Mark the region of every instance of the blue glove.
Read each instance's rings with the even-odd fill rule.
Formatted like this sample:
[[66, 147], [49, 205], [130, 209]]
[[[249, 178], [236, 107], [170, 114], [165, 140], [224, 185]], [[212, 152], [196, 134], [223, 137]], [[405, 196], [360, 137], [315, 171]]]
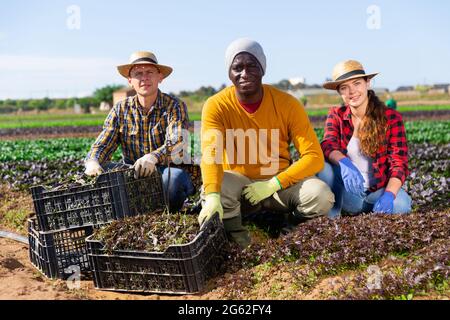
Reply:
[[393, 205], [395, 197], [393, 193], [389, 191], [385, 191], [382, 196], [378, 199], [373, 208], [373, 212], [380, 213], [386, 213], [390, 214], [393, 213]]
[[364, 196], [364, 185], [363, 187], [364, 179], [360, 172], [353, 164], [349, 158], [346, 157], [338, 161], [339, 162], [341, 173], [342, 178], [344, 185], [346, 191], [353, 194], [358, 195]]

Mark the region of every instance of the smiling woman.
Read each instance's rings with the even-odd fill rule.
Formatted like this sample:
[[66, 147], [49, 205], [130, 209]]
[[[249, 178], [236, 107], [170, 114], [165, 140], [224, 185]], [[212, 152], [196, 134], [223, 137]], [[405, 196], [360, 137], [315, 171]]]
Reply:
[[340, 215], [342, 210], [352, 214], [363, 212], [392, 213], [409, 213], [411, 209], [411, 198], [402, 187], [408, 174], [408, 150], [404, 125], [400, 113], [385, 106], [370, 88], [370, 81], [377, 73], [367, 74], [359, 61], [347, 60], [336, 65], [333, 70], [333, 80], [323, 84], [324, 88], [338, 91], [344, 103], [341, 107], [331, 108], [326, 121], [324, 138], [321, 145], [327, 162], [324, 169], [317, 176], [329, 185], [335, 195], [335, 203], [328, 216], [335, 217]]

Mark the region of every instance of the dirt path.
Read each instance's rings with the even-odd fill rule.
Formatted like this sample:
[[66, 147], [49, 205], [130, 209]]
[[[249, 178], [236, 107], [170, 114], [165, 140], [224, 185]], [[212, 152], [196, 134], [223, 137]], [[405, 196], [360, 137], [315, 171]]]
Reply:
[[61, 287], [61, 283], [57, 282], [52, 283], [47, 280], [29, 263], [27, 246], [11, 240], [0, 238], [0, 300], [8, 299], [19, 300], [29, 300], [33, 299], [44, 300], [53, 300], [68, 299], [72, 296], [68, 294]]
[[0, 300], [60, 300], [75, 299], [128, 300], [158, 300], [162, 299], [166, 300], [177, 299], [208, 299], [207, 295], [191, 295], [179, 296], [149, 295], [131, 294], [111, 292], [96, 290], [92, 280], [84, 280], [80, 282], [80, 288], [70, 290], [66, 281], [60, 280], [52, 280], [48, 279], [43, 275], [30, 263], [28, 253], [28, 246], [8, 239], [0, 238]]

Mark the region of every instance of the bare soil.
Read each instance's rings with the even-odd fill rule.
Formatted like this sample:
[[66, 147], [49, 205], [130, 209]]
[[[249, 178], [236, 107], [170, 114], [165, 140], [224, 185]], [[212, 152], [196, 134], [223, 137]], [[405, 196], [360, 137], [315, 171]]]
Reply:
[[9, 224], [5, 223], [4, 219], [7, 212], [15, 212], [24, 211], [30, 215], [32, 214], [33, 210], [33, 204], [32, 200], [31, 195], [23, 192], [17, 191], [13, 191], [8, 185], [4, 184], [0, 184], [0, 229], [6, 231], [22, 233], [23, 236], [25, 228], [20, 230], [15, 229]]
[[0, 300], [10, 299], [17, 300], [52, 300], [69, 299], [73, 297], [64, 290], [59, 281], [49, 281], [35, 269], [31, 265], [28, 258], [28, 246], [11, 240], [0, 238]]

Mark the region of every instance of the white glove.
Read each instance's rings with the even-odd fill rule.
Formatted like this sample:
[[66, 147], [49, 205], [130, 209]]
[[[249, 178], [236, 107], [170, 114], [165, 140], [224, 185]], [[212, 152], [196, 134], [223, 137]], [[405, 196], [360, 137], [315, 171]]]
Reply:
[[151, 154], [147, 154], [137, 160], [133, 166], [135, 170], [135, 178], [142, 177], [146, 177], [150, 175], [155, 169], [155, 167], [158, 162], [157, 158], [153, 155]]
[[276, 177], [274, 177], [269, 180], [265, 181], [261, 181], [252, 183], [246, 186], [243, 191], [243, 194], [248, 201], [253, 205], [257, 204], [263, 200], [273, 195], [273, 194], [281, 189], [281, 185]]
[[204, 204], [198, 218], [198, 221], [200, 225], [201, 226], [210, 219], [217, 211], [219, 214], [220, 220], [224, 219], [223, 218], [223, 208], [221, 204], [221, 200], [220, 195], [219, 193], [211, 193], [206, 195]]
[[97, 160], [89, 160], [85, 162], [85, 171], [84, 173], [89, 176], [97, 176], [104, 172], [101, 166]]

